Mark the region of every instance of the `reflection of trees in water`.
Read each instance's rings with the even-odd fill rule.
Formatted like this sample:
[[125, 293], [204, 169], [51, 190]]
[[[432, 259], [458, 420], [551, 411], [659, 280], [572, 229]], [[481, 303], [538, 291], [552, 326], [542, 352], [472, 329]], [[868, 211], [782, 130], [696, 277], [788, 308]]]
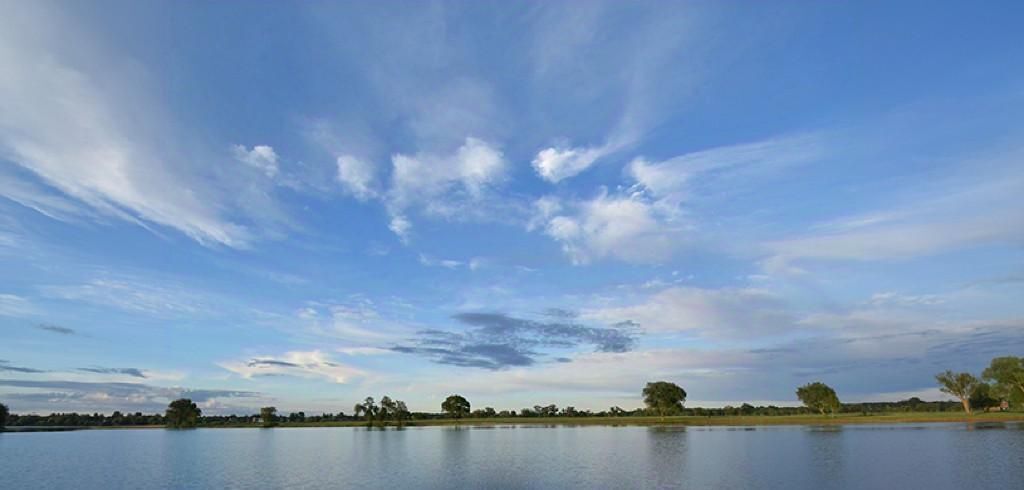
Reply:
[[656, 488], [667, 488], [678, 487], [681, 482], [685, 481], [688, 462], [687, 428], [682, 426], [651, 426], [646, 428], [647, 453], [644, 459], [649, 466], [645, 474], [653, 479], [646, 485]]

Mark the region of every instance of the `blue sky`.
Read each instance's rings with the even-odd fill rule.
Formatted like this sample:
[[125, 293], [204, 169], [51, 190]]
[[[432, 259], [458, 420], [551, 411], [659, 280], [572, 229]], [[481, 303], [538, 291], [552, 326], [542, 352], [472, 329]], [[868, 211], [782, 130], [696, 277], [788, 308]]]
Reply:
[[796, 385], [825, 380], [847, 401], [939, 397], [932, 375], [946, 369], [979, 371], [994, 355], [1024, 355], [1024, 66], [1019, 1], [976, 6], [947, 2], [859, 2], [847, 5], [803, 2], [536, 2], [360, 3], [2, 2], [0, 27], [0, 398], [15, 411], [157, 411], [177, 396], [190, 396], [209, 412], [243, 412], [271, 403], [283, 411], [337, 412], [368, 395], [404, 398], [413, 410], [436, 410], [446, 394], [462, 393], [476, 406], [511, 408], [553, 403], [581, 408], [637, 407], [644, 382], [666, 378], [687, 388], [690, 404], [793, 403]]

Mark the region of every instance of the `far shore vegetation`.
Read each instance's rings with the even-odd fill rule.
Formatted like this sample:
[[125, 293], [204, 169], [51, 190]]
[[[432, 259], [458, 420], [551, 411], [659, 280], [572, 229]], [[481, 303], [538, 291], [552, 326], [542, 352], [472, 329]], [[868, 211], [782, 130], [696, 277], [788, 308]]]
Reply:
[[687, 393], [681, 386], [669, 381], [649, 382], [641, 391], [644, 407], [630, 410], [615, 406], [599, 411], [579, 410], [572, 406], [538, 405], [517, 410], [497, 410], [491, 407], [473, 409], [469, 400], [458, 394], [449, 395], [440, 405], [440, 412], [410, 412], [403, 401], [384, 396], [377, 402], [372, 396], [357, 404], [349, 415], [343, 412], [309, 415], [300, 411], [282, 415], [273, 407], [263, 407], [257, 415], [205, 415], [193, 400], [181, 399], [171, 402], [164, 414], [121, 413], [103, 414], [54, 413], [49, 415], [11, 414], [4, 404], [0, 403], [0, 429], [23, 427], [165, 427], [175, 429], [202, 427], [342, 427], [347, 426], [392, 427], [443, 425], [499, 425], [503, 424], [566, 425], [765, 425], [947, 422], [952, 421], [1024, 421], [1024, 358], [1008, 356], [993, 359], [979, 377], [969, 373], [946, 371], [935, 376], [940, 389], [958, 401], [924, 401], [916, 397], [896, 402], [842, 403], [834, 389], [819, 380], [797, 387], [795, 394], [803, 406], [756, 406], [746, 403], [718, 408], [684, 407]]

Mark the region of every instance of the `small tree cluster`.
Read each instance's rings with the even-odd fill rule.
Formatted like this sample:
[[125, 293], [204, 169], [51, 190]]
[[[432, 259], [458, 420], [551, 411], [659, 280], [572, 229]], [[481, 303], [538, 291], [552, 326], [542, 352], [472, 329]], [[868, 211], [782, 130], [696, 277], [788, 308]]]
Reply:
[[354, 407], [355, 417], [365, 417], [368, 427], [372, 427], [375, 422], [383, 426], [389, 421], [395, 422], [397, 426], [402, 427], [411, 415], [404, 401], [391, 399], [389, 396], [383, 396], [378, 405], [373, 397], [368, 397], [361, 403], [357, 403]]
[[955, 372], [948, 370], [935, 376], [941, 391], [957, 398], [961, 403], [965, 412], [970, 415], [974, 409], [985, 409], [997, 406], [1003, 401], [1019, 406], [1024, 405], [1024, 358], [1012, 356], [1005, 356], [992, 359], [980, 378], [968, 372]]

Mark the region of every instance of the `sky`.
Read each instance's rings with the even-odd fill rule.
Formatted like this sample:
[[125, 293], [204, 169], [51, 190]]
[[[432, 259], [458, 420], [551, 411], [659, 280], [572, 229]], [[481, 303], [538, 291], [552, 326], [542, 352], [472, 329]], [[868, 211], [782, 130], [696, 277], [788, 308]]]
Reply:
[[191, 397], [208, 413], [250, 413], [264, 405], [309, 413], [348, 411], [358, 399], [391, 395], [418, 411], [436, 411], [447, 394], [460, 393], [476, 407], [515, 409], [550, 404], [596, 410], [639, 407], [644, 383], [664, 379], [685, 387], [688, 405], [794, 404], [797, 385], [825, 381], [846, 401], [948, 398], [937, 391], [933, 375], [947, 369], [978, 372], [996, 355], [1024, 355], [1024, 44], [1022, 2], [912, 2], [140, 2], [99, 0], [91, 2], [0, 1], [0, 399], [15, 412], [159, 412], [175, 397]]

